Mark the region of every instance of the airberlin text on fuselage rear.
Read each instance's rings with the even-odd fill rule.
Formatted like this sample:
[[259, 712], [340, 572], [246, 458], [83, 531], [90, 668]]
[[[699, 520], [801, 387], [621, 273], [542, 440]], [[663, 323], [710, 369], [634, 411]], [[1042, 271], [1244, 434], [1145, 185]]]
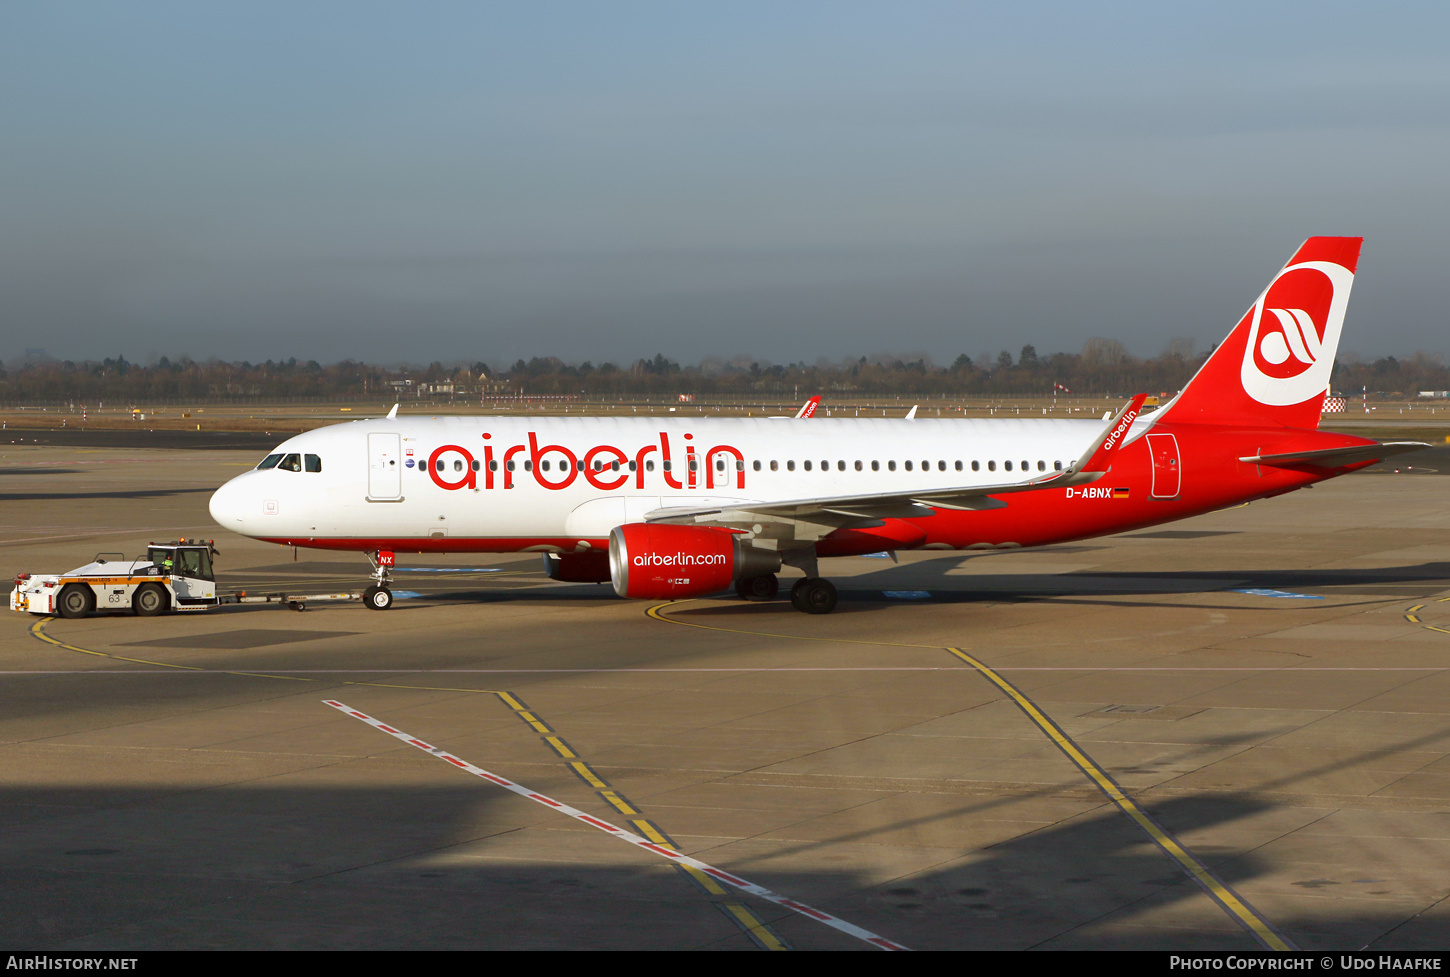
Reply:
[[[685, 456], [683, 469], [676, 473], [669, 435], [661, 431], [658, 443], [647, 444], [631, 453], [612, 445], [595, 445], [580, 453], [560, 444], [540, 445], [535, 432], [529, 432], [527, 444], [511, 445], [496, 455], [490, 433], [484, 433], [481, 460], [467, 447], [449, 443], [433, 449], [425, 465], [433, 482], [444, 490], [477, 489], [481, 473], [484, 489], [512, 489], [518, 476], [531, 476], [543, 488], [557, 491], [570, 487], [581, 474], [592, 487], [609, 492], [623, 488], [633, 473], [637, 490], [645, 488], [645, 472], [654, 470], [653, 454], [659, 453], [663, 478], [670, 488], [699, 488], [701, 460], [691, 433], [684, 434]], [[732, 469], [735, 489], [745, 488], [745, 466], [742, 452], [731, 445], [714, 445], [703, 452], [704, 488], [730, 487]], [[519, 453], [526, 456], [522, 464], [514, 459]]]

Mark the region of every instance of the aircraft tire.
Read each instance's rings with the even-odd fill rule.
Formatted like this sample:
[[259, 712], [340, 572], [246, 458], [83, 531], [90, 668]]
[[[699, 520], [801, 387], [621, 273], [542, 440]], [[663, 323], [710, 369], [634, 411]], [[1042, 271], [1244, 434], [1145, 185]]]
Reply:
[[165, 591], [157, 584], [145, 584], [138, 588], [133, 596], [132, 607], [134, 613], [139, 616], [149, 617], [163, 615], [169, 608], [169, 598]]
[[822, 578], [809, 578], [796, 585], [792, 593], [792, 603], [797, 609], [809, 614], [827, 614], [835, 609], [838, 597], [836, 589], [829, 581]]
[[93, 589], [88, 584], [69, 584], [61, 590], [57, 600], [57, 605], [60, 616], [67, 619], [85, 618], [95, 610], [95, 598]]
[[779, 585], [778, 578], [773, 574], [766, 574], [753, 577], [745, 578], [736, 583], [736, 592], [741, 599], [754, 602], [762, 602], [774, 600], [777, 596], [779, 591]]
[[367, 587], [363, 593], [363, 600], [368, 609], [379, 610], [387, 610], [392, 606], [393, 597], [389, 589], [374, 585]]

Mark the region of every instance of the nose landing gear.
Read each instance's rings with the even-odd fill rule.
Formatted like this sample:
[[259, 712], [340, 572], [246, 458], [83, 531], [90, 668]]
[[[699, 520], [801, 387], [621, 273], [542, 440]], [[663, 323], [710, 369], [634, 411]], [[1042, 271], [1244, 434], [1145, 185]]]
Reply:
[[363, 590], [363, 602], [370, 610], [387, 610], [393, 605], [393, 596], [390, 589], [392, 568], [394, 564], [394, 552], [382, 550], [375, 553], [367, 552], [365, 555], [374, 569], [372, 576], [375, 582]]

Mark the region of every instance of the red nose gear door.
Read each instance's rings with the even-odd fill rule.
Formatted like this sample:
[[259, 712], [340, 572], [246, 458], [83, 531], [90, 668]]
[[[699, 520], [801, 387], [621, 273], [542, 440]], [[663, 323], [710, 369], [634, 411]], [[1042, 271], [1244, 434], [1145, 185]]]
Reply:
[[1157, 499], [1172, 499], [1179, 496], [1181, 485], [1181, 466], [1178, 447], [1175, 435], [1162, 433], [1146, 435], [1152, 460], [1152, 478], [1151, 497]]

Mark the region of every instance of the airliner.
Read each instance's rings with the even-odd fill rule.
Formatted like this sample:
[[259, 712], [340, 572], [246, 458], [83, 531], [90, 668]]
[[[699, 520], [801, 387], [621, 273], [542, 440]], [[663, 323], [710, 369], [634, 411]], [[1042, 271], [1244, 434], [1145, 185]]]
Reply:
[[363, 552], [374, 569], [363, 599], [371, 609], [388, 609], [396, 553], [540, 552], [547, 575], [560, 581], [611, 583], [618, 596], [648, 600], [692, 598], [731, 590], [748, 602], [774, 600], [784, 566], [803, 572], [789, 593], [796, 609], [816, 615], [834, 610], [838, 592], [819, 570], [821, 559], [898, 550], [1000, 550], [1060, 543], [1156, 525], [1302, 488], [1427, 444], [1382, 442], [1317, 429], [1363, 239], [1315, 236], [1303, 244], [1184, 388], [1160, 409], [1144, 413], [1144, 394], [1102, 419], [755, 418], [553, 417], [411, 417], [397, 413], [312, 430], [287, 440], [212, 495], [209, 512], [221, 527], [249, 537], [299, 547]]

